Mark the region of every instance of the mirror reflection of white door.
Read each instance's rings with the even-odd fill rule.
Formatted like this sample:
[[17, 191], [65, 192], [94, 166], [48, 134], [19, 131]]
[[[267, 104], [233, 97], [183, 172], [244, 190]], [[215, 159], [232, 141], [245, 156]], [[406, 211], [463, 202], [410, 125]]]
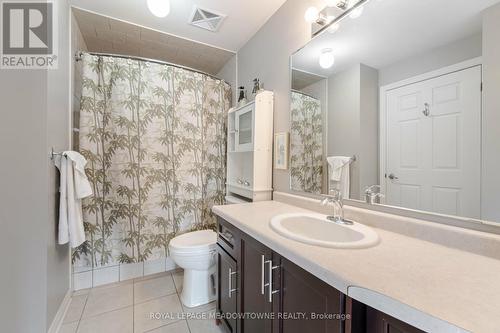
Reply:
[[386, 93], [387, 128], [386, 139], [386, 203], [395, 206], [474, 218], [480, 218], [480, 177], [481, 153], [481, 65], [437, 77], [391, 90]]

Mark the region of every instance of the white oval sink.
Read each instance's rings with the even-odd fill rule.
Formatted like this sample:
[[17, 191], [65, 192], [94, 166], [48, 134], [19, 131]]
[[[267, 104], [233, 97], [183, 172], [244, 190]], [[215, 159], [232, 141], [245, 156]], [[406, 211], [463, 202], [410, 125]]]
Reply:
[[355, 222], [353, 225], [344, 225], [335, 223], [327, 220], [326, 215], [311, 213], [297, 213], [293, 214], [282, 214], [272, 218], [270, 224], [272, 229], [284, 237], [307, 244], [333, 248], [366, 248], [377, 244], [379, 240], [377, 233], [371, 228]]

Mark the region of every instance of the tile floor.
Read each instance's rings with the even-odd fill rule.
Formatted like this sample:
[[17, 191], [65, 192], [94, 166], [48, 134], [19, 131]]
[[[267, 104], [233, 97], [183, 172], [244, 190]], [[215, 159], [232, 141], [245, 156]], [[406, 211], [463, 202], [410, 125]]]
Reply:
[[222, 328], [215, 325], [215, 320], [210, 315], [215, 312], [215, 302], [195, 308], [186, 308], [181, 303], [179, 297], [182, 286], [182, 271], [162, 273], [112, 284], [74, 292], [70, 305], [59, 333], [133, 333], [149, 332], [154, 333], [223, 333]]

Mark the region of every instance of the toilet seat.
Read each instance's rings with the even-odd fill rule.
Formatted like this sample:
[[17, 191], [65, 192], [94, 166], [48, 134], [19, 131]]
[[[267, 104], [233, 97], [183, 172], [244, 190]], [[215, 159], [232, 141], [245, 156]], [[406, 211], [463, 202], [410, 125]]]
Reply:
[[210, 252], [214, 250], [216, 245], [217, 239], [217, 235], [214, 231], [210, 230], [202, 230], [200, 231], [190, 232], [176, 237], [171, 240], [169, 246], [171, 252], [175, 252], [181, 254], [194, 254]]

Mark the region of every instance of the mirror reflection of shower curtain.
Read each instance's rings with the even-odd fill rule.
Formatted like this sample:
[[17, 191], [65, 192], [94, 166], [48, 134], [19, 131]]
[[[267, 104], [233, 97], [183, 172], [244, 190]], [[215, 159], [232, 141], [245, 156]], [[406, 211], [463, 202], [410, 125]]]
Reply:
[[135, 60], [84, 54], [79, 142], [80, 151], [88, 160], [86, 171], [94, 189], [94, 196], [82, 202], [87, 241], [73, 253], [74, 266], [95, 267], [149, 261], [167, 256], [170, 239], [183, 232], [214, 227], [215, 221], [210, 208], [215, 204], [222, 204], [224, 199], [226, 166], [226, 118], [230, 103], [230, 87], [224, 82], [205, 75], [171, 66]]
[[321, 194], [322, 190], [323, 176], [323, 119], [320, 100], [293, 90], [291, 96], [290, 159], [291, 189], [297, 191]]

